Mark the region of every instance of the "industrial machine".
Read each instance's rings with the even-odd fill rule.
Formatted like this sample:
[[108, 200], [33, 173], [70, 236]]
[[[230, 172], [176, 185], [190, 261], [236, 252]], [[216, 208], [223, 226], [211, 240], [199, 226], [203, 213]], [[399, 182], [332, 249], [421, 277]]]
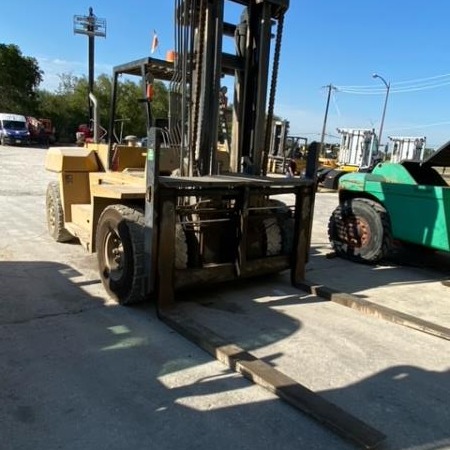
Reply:
[[273, 120], [272, 125], [271, 139], [267, 159], [267, 173], [277, 173], [284, 174], [286, 170], [286, 165], [288, 161], [287, 148], [288, 139], [289, 123], [287, 120]]
[[[288, 176], [304, 176], [306, 172], [306, 167], [308, 163], [308, 153], [310, 148], [308, 144], [308, 139], [305, 137], [289, 134], [289, 122], [285, 120], [275, 120], [272, 125], [272, 137], [269, 149], [267, 172], [275, 174], [284, 174]], [[317, 163], [317, 174], [325, 173], [337, 167], [336, 158], [332, 156], [332, 151], [326, 146], [319, 155]]]
[[[122, 305], [134, 304], [150, 296], [155, 298], [159, 317], [229, 366], [328, 426], [334, 431], [372, 449], [384, 439], [384, 435], [326, 400], [191, 317], [181, 305], [175, 306], [174, 298], [176, 290], [288, 270], [294, 286], [304, 280], [310, 242], [316, 181], [317, 156], [310, 148], [305, 178], [268, 177], [264, 175], [270, 146], [277, 77], [285, 12], [288, 8], [288, 0], [175, 0], [176, 44], [174, 62], [147, 58], [115, 67], [113, 71], [113, 88], [107, 144], [99, 143], [98, 105], [91, 92], [94, 116], [93, 141], [82, 148], [52, 149], [47, 153], [46, 168], [59, 174], [59, 180], [50, 184], [47, 193], [47, 215], [49, 232], [58, 242], [77, 237], [90, 252], [96, 252], [100, 277], [107, 292]], [[118, 94], [118, 79], [121, 74], [140, 76], [142, 86], [141, 104], [146, 115], [148, 132], [147, 147], [137, 146], [131, 138], [126, 146], [114, 140], [115, 113]], [[166, 81], [169, 86], [169, 117], [155, 117], [152, 110], [153, 84], [156, 79]], [[231, 130], [224, 130], [220, 115], [226, 103], [221, 82], [223, 74], [234, 76], [233, 121]], [[242, 11], [238, 24], [224, 21], [224, 8], [230, 5]], [[234, 39], [236, 54], [224, 53], [224, 39]], [[294, 204], [285, 204], [279, 200], [279, 194], [290, 194]]]
[[399, 136], [389, 136], [390, 143], [389, 147], [390, 161], [394, 163], [398, 163], [404, 160], [410, 160], [423, 161], [426, 144], [426, 137], [424, 136], [411, 137]]
[[[273, 113], [284, 17], [289, 0], [252, 0], [176, 1], [176, 57], [173, 62], [147, 58], [117, 66], [113, 71], [113, 87], [107, 145], [99, 143], [98, 114], [94, 108], [93, 142], [82, 148], [49, 149], [45, 168], [59, 174], [59, 180], [50, 184], [47, 193], [47, 215], [49, 231], [58, 242], [77, 237], [88, 251], [97, 253], [100, 277], [108, 293], [121, 304], [132, 304], [154, 295], [159, 309], [171, 304], [178, 289], [290, 269], [292, 282], [296, 283], [304, 278], [309, 246], [315, 190], [314, 177], [315, 167], [308, 168], [306, 179], [264, 177], [271, 137]], [[115, 142], [113, 132], [118, 91], [118, 78], [122, 74], [139, 76], [142, 84], [142, 96], [139, 100], [146, 114], [148, 126], [147, 148]], [[224, 92], [221, 82], [223, 75], [234, 75], [232, 142], [219, 146], [220, 110]], [[165, 118], [152, 117], [152, 84], [156, 80], [167, 81], [169, 88], [169, 116]], [[240, 21], [234, 24], [224, 21], [224, 8], [231, 3], [242, 8]], [[234, 39], [236, 54], [223, 52], [225, 39]], [[293, 194], [294, 204], [286, 205], [275, 197], [280, 194]]]
[[55, 144], [56, 140], [55, 133], [55, 128], [52, 124], [51, 119], [45, 118], [37, 118], [30, 116], [26, 116], [27, 127], [30, 134], [29, 139], [30, 143], [36, 143], [40, 145], [46, 145], [46, 146]]
[[[272, 124], [272, 131], [269, 149], [267, 171], [268, 173], [294, 175], [299, 175], [305, 172], [306, 166], [308, 146], [308, 142], [307, 138], [299, 136], [294, 136], [289, 134], [289, 122], [286, 120], [274, 120]], [[320, 165], [320, 157], [319, 162]]]
[[357, 261], [374, 263], [389, 255], [394, 240], [442, 251], [450, 252], [450, 189], [446, 182], [436, 169], [450, 166], [450, 141], [425, 160], [405, 160], [400, 163], [381, 162], [377, 164], [371, 173], [352, 173], [341, 177], [339, 183], [339, 205], [333, 212], [330, 218], [328, 231], [331, 244], [338, 255]]
[[357, 171], [369, 171], [379, 159], [378, 143], [378, 139], [373, 129], [361, 129], [339, 128], [337, 130], [341, 136], [339, 155], [337, 162], [336, 167], [329, 167], [319, 172], [319, 181], [325, 188], [337, 190], [340, 177], [347, 173]]

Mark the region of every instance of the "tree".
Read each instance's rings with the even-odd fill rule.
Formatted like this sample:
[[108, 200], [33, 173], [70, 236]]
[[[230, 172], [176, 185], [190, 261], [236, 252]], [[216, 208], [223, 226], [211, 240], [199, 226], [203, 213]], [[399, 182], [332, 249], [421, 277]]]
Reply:
[[43, 72], [41, 71], [35, 58], [24, 56], [18, 46], [13, 44], [0, 44], [0, 111], [5, 112], [31, 114], [35, 112], [37, 105], [36, 91], [42, 80]]
[[[62, 141], [73, 141], [79, 124], [88, 123], [88, 82], [86, 77], [77, 77], [71, 74], [61, 74], [59, 87], [55, 93], [44, 91], [39, 91], [39, 116], [48, 117], [52, 119]], [[143, 98], [142, 88], [140, 84], [127, 79], [119, 82], [117, 95], [116, 116], [116, 135], [120, 135], [121, 126], [119, 120], [123, 123], [122, 137], [132, 134], [141, 137], [146, 135], [146, 121], [143, 104], [138, 101]], [[109, 124], [110, 106], [112, 86], [112, 77], [102, 74], [96, 80], [94, 90], [99, 106], [100, 125], [107, 130]], [[152, 104], [152, 112], [156, 118], [166, 118], [168, 113], [168, 95], [166, 86], [161, 82], [155, 82], [155, 95]]]

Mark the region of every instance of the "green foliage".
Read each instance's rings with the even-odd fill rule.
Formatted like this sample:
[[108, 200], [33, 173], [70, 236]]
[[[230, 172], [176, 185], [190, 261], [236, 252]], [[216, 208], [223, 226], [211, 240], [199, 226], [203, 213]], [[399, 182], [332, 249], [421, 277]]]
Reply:
[[46, 91], [40, 91], [38, 95], [39, 103], [39, 108], [38, 117], [50, 118], [56, 130], [56, 137], [58, 141], [65, 142], [73, 142], [75, 139], [75, 134], [80, 123], [87, 123], [87, 118], [88, 104], [86, 95], [75, 88], [78, 82], [78, 78], [68, 75], [61, 76], [60, 88], [54, 93]]
[[[79, 124], [88, 123], [88, 81], [86, 77], [76, 77], [70, 74], [62, 74], [60, 78], [59, 87], [55, 93], [44, 91], [39, 92], [39, 116], [51, 118], [58, 132], [60, 141], [73, 141]], [[132, 134], [141, 137], [146, 135], [146, 121], [143, 104], [138, 101], [144, 97], [141, 85], [131, 80], [119, 81], [117, 96], [115, 132], [117, 137], [124, 136]], [[99, 104], [100, 125], [108, 130], [112, 87], [112, 77], [102, 74], [96, 80], [94, 92]], [[161, 82], [155, 82], [155, 97], [152, 103], [152, 111], [155, 117], [167, 117], [168, 110], [167, 87]]]
[[39, 68], [38, 64], [35, 58], [24, 56], [18, 46], [11, 44], [0, 44], [0, 112], [7, 112], [29, 114], [33, 113], [37, 107], [36, 91], [42, 79], [43, 72]]
[[[19, 47], [13, 44], [0, 44], [0, 112], [9, 112], [46, 118], [50, 118], [56, 130], [57, 138], [61, 142], [74, 142], [77, 129], [80, 124], [87, 124], [89, 119], [88, 82], [87, 77], [77, 77], [71, 74], [60, 74], [60, 83], [56, 93], [37, 89], [42, 81], [43, 75], [35, 58], [23, 56]], [[119, 82], [117, 95], [116, 124], [116, 136], [120, 134], [121, 123], [123, 136], [132, 134], [141, 137], [146, 135], [146, 120], [144, 104], [138, 101], [144, 98], [144, 93], [140, 84], [140, 79], [136, 78], [137, 82], [128, 78]], [[103, 128], [108, 129], [113, 77], [103, 74], [97, 78], [94, 89], [99, 105], [100, 124]], [[168, 113], [168, 93], [165, 84], [157, 81], [153, 84], [155, 93], [152, 105], [152, 115], [157, 118], [166, 118]]]

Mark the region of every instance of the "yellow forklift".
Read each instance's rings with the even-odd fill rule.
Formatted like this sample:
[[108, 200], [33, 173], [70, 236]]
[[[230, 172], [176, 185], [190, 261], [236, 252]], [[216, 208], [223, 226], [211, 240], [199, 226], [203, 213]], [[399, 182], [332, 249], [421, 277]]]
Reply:
[[[308, 139], [300, 136], [294, 136], [289, 134], [289, 122], [286, 120], [274, 120], [272, 124], [272, 130], [268, 158], [267, 173], [291, 175], [301, 175], [305, 173], [307, 163]], [[320, 165], [320, 157], [319, 162]]]
[[371, 171], [374, 166], [381, 160], [380, 156], [378, 138], [374, 129], [366, 129], [338, 128], [337, 130], [341, 136], [338, 157], [334, 165], [324, 165], [319, 171], [318, 176], [318, 180], [321, 185], [328, 189], [337, 190], [340, 177], [348, 173], [359, 171], [364, 172]]
[[[178, 289], [290, 269], [293, 284], [303, 279], [309, 246], [314, 196], [313, 179], [285, 179], [264, 176], [271, 139], [272, 123], [284, 12], [287, 8], [288, 1], [253, 1], [243, 8], [239, 24], [224, 23], [224, 1], [177, 2], [177, 36], [174, 62], [146, 58], [114, 67], [108, 144], [98, 144], [98, 120], [94, 120], [94, 142], [81, 149], [51, 149], [47, 154], [46, 169], [59, 173], [59, 181], [49, 184], [47, 195], [47, 215], [50, 233], [58, 242], [77, 237], [88, 251], [97, 253], [100, 276], [107, 292], [121, 304], [137, 303], [152, 295], [157, 297], [159, 306], [171, 304]], [[118, 93], [118, 77], [123, 74], [139, 76], [142, 84], [142, 103], [147, 117], [148, 135], [147, 148], [115, 142], [113, 129]], [[233, 120], [231, 146], [218, 145], [223, 88], [220, 83], [224, 75], [234, 75]], [[166, 81], [169, 87], [169, 118], [157, 121], [152, 114], [152, 85], [156, 79]], [[235, 40], [236, 54], [225, 53], [222, 49], [225, 38]], [[281, 194], [293, 194], [293, 205], [285, 205], [274, 197]], [[270, 81], [270, 46], [274, 42], [272, 77]], [[277, 35], [272, 40], [272, 26], [278, 22]], [[95, 115], [95, 97], [91, 94]]]
[[[383, 435], [306, 388], [291, 378], [186, 315], [185, 309], [175, 303], [175, 293], [181, 289], [289, 270], [292, 284], [296, 285], [304, 280], [309, 251], [316, 181], [317, 157], [310, 156], [305, 178], [265, 177], [270, 142], [284, 19], [289, 0], [175, 0], [175, 57], [173, 62], [147, 58], [117, 66], [113, 71], [113, 88], [107, 145], [99, 143], [98, 105], [91, 91], [90, 97], [94, 107], [94, 142], [83, 148], [49, 149], [45, 168], [59, 174], [58, 182], [49, 183], [47, 194], [47, 220], [50, 234], [59, 242], [77, 237], [89, 252], [96, 252], [100, 277], [108, 294], [122, 305], [130, 305], [153, 296], [160, 318], [228, 365], [344, 436], [372, 449], [382, 441]], [[115, 139], [114, 126], [118, 91], [118, 79], [121, 74], [140, 77], [142, 87], [141, 103], [147, 118], [147, 148], [138, 147], [131, 138], [126, 146]], [[224, 91], [221, 82], [223, 75], [234, 75], [233, 121], [231, 142], [219, 146], [220, 111]], [[152, 113], [152, 86], [155, 80], [167, 81], [169, 88], [169, 114], [167, 120], [157, 120]], [[229, 23], [224, 20], [224, 9], [229, 5], [242, 8], [239, 23]], [[225, 39], [234, 40], [235, 54], [223, 52]], [[292, 194], [293, 204], [285, 204], [278, 199], [279, 194]]]

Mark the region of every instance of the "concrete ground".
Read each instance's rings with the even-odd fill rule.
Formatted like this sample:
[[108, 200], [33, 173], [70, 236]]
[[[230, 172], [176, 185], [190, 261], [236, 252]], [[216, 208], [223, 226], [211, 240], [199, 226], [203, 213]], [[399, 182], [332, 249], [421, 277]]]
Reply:
[[[0, 381], [0, 448], [11, 449], [212, 449], [351, 449], [350, 444], [240, 376], [233, 373], [156, 319], [152, 305], [130, 309], [116, 306], [107, 299], [97, 276], [95, 258], [76, 244], [56, 244], [47, 234], [45, 220], [45, 187], [56, 175], [44, 172], [44, 149], [0, 147]], [[367, 316], [292, 288], [285, 273], [268, 278], [253, 280], [180, 296], [193, 317], [384, 433], [388, 436], [384, 449], [450, 449], [450, 347], [447, 341]], [[338, 200], [335, 193], [321, 193], [317, 196], [311, 258], [307, 273], [310, 281], [339, 289], [449, 326], [448, 290], [439, 282], [447, 277], [446, 268], [428, 269], [416, 264], [404, 268], [393, 263], [373, 267], [356, 265], [336, 258], [325, 258], [330, 251], [326, 235], [328, 216]]]

